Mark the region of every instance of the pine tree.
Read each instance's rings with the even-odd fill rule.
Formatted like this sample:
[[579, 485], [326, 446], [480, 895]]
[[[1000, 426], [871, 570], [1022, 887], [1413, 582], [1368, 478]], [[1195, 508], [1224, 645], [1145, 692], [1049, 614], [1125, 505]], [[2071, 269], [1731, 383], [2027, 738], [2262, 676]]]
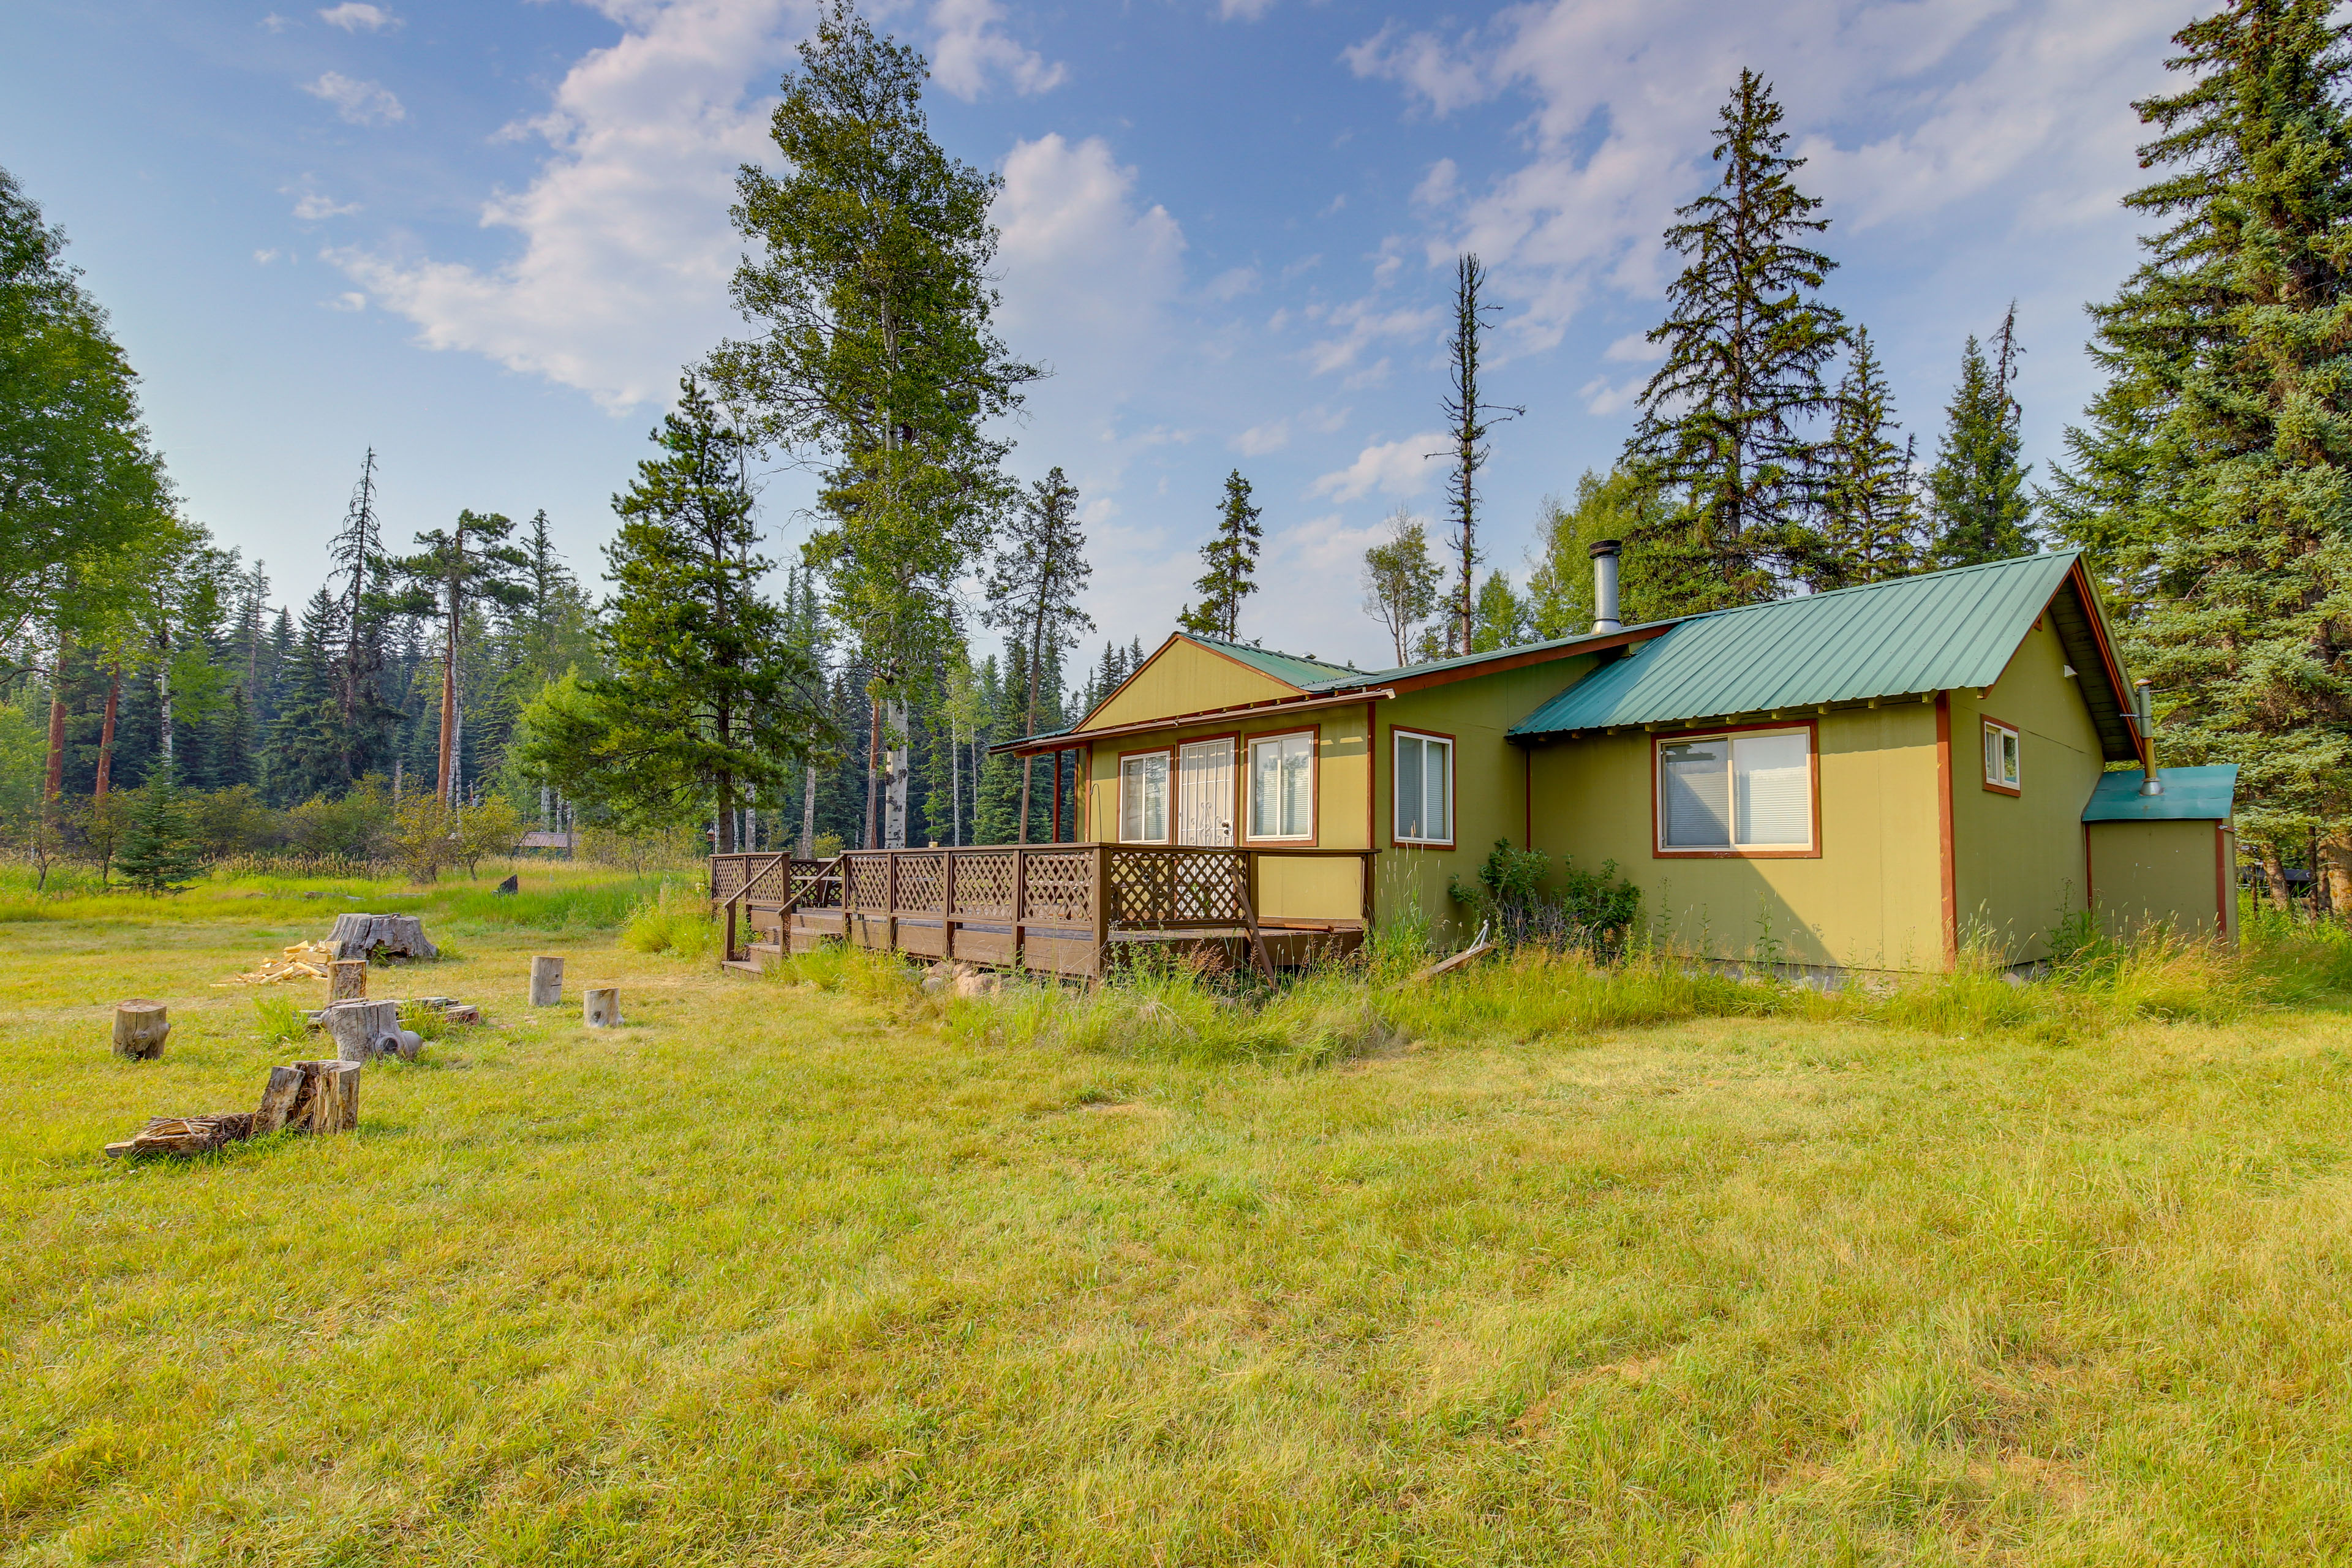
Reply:
[[336, 654], [341, 773], [345, 783], [355, 781], [386, 763], [397, 712], [385, 701], [381, 689], [387, 618], [394, 605], [390, 594], [395, 564], [383, 558], [380, 520], [376, 511], [375, 461], [371, 446], [347, 506], [345, 520], [330, 542], [330, 555], [344, 583], [339, 597], [342, 641]]
[[[1029, 675], [1023, 734], [1037, 734], [1039, 687], [1049, 663], [1058, 669], [1062, 649], [1075, 644], [1080, 632], [1095, 630], [1094, 620], [1078, 607], [1077, 599], [1092, 575], [1085, 556], [1085, 536], [1077, 517], [1078, 492], [1056, 465], [1043, 480], [1034, 481], [1010, 520], [1003, 546], [987, 580], [987, 623], [1017, 636], [1026, 652]], [[1033, 758], [1023, 759], [1024, 817], [1033, 795]]]
[[1261, 542], [1260, 509], [1252, 504], [1252, 485], [1235, 469], [1228, 474], [1215, 534], [1200, 551], [1206, 569], [1194, 586], [1203, 595], [1200, 605], [1186, 607], [1178, 619], [1182, 628], [1196, 635], [1232, 642], [1239, 640], [1238, 621], [1243, 598], [1257, 591], [1254, 574]]
[[1909, 446], [1896, 444], [1891, 394], [1865, 329], [1853, 332], [1848, 373], [1837, 391], [1835, 421], [1823, 454], [1827, 468], [1820, 531], [1803, 562], [1804, 575], [1814, 591], [1821, 592], [1882, 580], [1915, 570], [1920, 562], [1919, 525]]
[[1781, 108], [1760, 76], [1744, 69], [1722, 111], [1713, 157], [1724, 169], [1717, 188], [1678, 210], [1665, 243], [1690, 261], [1668, 289], [1669, 316], [1647, 339], [1665, 346], [1667, 358], [1641, 392], [1642, 416], [1626, 447], [1626, 460], [1647, 485], [1677, 493], [1682, 505], [1652, 531], [1661, 571], [1677, 579], [1663, 590], [1676, 612], [1718, 607], [1772, 596], [1791, 556], [1803, 552], [1808, 515], [1819, 499], [1824, 476], [1808, 425], [1832, 405], [1822, 371], [1843, 338], [1842, 317], [1815, 294], [1836, 263], [1801, 240], [1829, 226], [1812, 215], [1822, 203], [1798, 191], [1790, 177], [1806, 161], [1786, 155]]
[[787, 785], [798, 762], [825, 738], [816, 668], [790, 638], [785, 613], [758, 590], [773, 563], [755, 552], [761, 533], [746, 474], [748, 446], [690, 376], [682, 380], [679, 403], [653, 435], [661, 455], [641, 462], [635, 482], [614, 502], [622, 525], [606, 552], [614, 595], [604, 633], [609, 676], [578, 684], [578, 703], [536, 702], [526, 716], [530, 740], [519, 749], [519, 762], [542, 781], [629, 820], [668, 825], [717, 819], [719, 851], [733, 852], [737, 812], [752, 792], [772, 795]]
[[306, 606], [297, 641], [283, 658], [284, 675], [276, 718], [269, 732], [266, 774], [271, 804], [289, 807], [317, 796], [336, 794], [350, 782], [344, 773], [340, 683], [336, 661], [340, 635], [340, 604], [322, 587]]
[[2173, 763], [2237, 763], [2241, 829], [2275, 868], [2280, 843], [2324, 831], [2336, 866], [2352, 856], [2343, 827], [2352, 799], [2352, 358], [2342, 325], [2352, 305], [2352, 122], [2343, 100], [2352, 60], [2328, 0], [2237, 0], [2174, 35], [2190, 86], [2135, 106], [2159, 134], [2139, 151], [2143, 166], [2168, 171], [2126, 204], [2166, 226], [2142, 240], [2149, 257], [2113, 300], [2095, 307], [2095, 357], [2110, 375], [2085, 427], [2068, 431], [2072, 467], [2054, 475], [2049, 503], [2061, 532], [2089, 548], [2126, 613], [2122, 636], [2134, 665], [2158, 687], [2160, 754]]
[[117, 862], [117, 868], [129, 882], [152, 894], [176, 890], [203, 876], [202, 848], [194, 822], [178, 784], [173, 769], [168, 761], [155, 770], [144, 787]]
[[1950, 567], [2011, 558], [2035, 551], [2030, 500], [2023, 484], [2031, 469], [2021, 462], [2021, 410], [2010, 388], [2016, 374], [2015, 308], [2013, 302], [2000, 328], [1996, 356], [1989, 363], [1978, 340], [1971, 334], [1964, 348], [1960, 378], [1948, 410], [1948, 427], [1939, 443], [1937, 461], [1927, 476], [1936, 534], [1934, 552], [1937, 564]]

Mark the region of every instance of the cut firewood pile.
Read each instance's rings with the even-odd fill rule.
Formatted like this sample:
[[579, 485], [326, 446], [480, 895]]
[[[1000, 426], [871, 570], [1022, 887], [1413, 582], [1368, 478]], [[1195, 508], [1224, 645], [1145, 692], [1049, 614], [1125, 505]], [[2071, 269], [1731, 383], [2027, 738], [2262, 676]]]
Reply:
[[357, 1125], [361, 1062], [318, 1059], [272, 1068], [256, 1112], [225, 1112], [188, 1117], [157, 1117], [131, 1139], [104, 1146], [110, 1157], [153, 1154], [190, 1155], [215, 1151], [228, 1143], [284, 1130], [323, 1135], [350, 1131]]
[[328, 978], [330, 965], [338, 955], [336, 943], [331, 940], [300, 942], [283, 948], [279, 957], [264, 960], [257, 968], [215, 984], [215, 988], [241, 985], [274, 984], [291, 980]]

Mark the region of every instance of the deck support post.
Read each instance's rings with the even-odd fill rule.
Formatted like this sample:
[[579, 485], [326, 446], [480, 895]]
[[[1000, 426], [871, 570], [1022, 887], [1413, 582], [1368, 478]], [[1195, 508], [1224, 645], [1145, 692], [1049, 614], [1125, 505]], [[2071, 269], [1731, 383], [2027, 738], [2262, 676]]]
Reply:
[[1024, 925], [1027, 856], [1025, 848], [1016, 847], [1013, 852], [1013, 868], [1010, 930], [1011, 933], [1010, 966], [1018, 972], [1024, 964]]
[[1092, 940], [1094, 948], [1092, 978], [1100, 981], [1107, 974], [1110, 921], [1108, 867], [1110, 860], [1105, 846], [1096, 845], [1091, 847], [1091, 884], [1090, 907], [1093, 926]]

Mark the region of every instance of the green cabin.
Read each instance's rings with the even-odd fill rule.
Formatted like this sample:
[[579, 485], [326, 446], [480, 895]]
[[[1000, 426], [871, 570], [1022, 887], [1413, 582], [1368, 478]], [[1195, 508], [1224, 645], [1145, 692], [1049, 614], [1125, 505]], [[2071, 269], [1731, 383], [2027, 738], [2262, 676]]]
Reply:
[[1614, 624], [1614, 546], [1599, 546], [1601, 620], [1591, 634], [1375, 672], [1182, 634], [1173, 636], [1076, 725], [1006, 749], [1081, 755], [1076, 841], [1250, 849], [1260, 920], [1344, 930], [1411, 899], [1444, 929], [1461, 917], [1449, 887], [1470, 880], [1498, 839], [1590, 870], [1609, 863], [1641, 890], [1644, 924], [1700, 955], [1829, 971], [1948, 967], [1965, 941], [1990, 944], [2011, 965], [2046, 960], [2058, 924], [2084, 909], [2119, 935], [2153, 927], [2233, 939], [2232, 768], [2151, 769], [2151, 742], [2092, 583], [2076, 552], [2040, 554], [1633, 626]]

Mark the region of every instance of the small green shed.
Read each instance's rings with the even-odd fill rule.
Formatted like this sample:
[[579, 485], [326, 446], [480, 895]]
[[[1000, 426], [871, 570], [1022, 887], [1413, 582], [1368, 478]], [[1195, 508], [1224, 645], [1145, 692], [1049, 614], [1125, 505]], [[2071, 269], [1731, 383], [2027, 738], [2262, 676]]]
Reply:
[[2083, 814], [2084, 856], [2090, 900], [2107, 935], [2121, 941], [2160, 925], [2182, 935], [2214, 936], [2233, 943], [2238, 935], [2232, 870], [2236, 863], [2233, 815], [2236, 765], [2159, 768], [2160, 794], [2145, 795], [2140, 770], [2111, 771], [2102, 774]]

